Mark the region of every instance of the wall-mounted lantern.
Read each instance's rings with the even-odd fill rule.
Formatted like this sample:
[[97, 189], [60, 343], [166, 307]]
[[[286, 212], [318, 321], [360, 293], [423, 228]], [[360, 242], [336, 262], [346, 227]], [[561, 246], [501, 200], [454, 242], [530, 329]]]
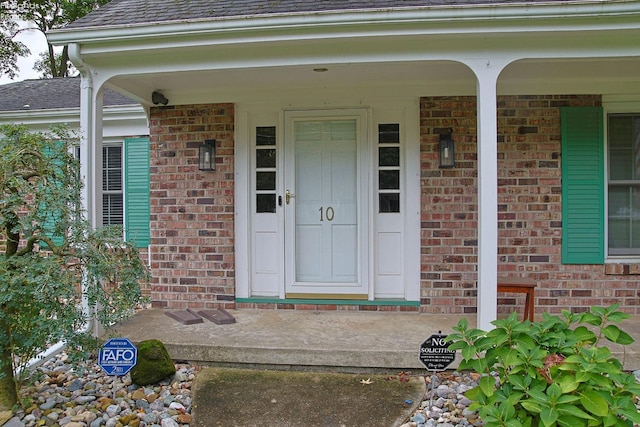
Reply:
[[199, 170], [204, 171], [214, 171], [215, 169], [216, 144], [216, 140], [205, 140], [204, 143], [199, 146]]
[[455, 167], [455, 145], [453, 140], [451, 136], [452, 129], [449, 129], [449, 133], [444, 134], [440, 134], [439, 147], [439, 168], [451, 168]]

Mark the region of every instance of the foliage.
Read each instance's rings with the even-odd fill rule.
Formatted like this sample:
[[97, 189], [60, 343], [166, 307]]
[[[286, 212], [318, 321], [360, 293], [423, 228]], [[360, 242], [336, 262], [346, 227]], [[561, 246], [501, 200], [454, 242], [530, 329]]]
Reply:
[[[51, 57], [49, 52], [42, 52], [38, 55], [38, 59], [34, 60], [33, 70], [39, 73], [40, 78], [44, 78], [46, 79], [55, 77], [52, 74], [50, 63], [51, 63]], [[70, 63], [68, 63], [67, 70], [67, 76], [72, 77], [78, 75], [78, 70]], [[54, 52], [54, 63], [58, 64], [62, 63], [62, 52]]]
[[17, 63], [18, 57], [25, 56], [30, 53], [29, 49], [22, 43], [14, 39], [18, 31], [17, 26], [4, 5], [0, 5], [0, 75], [6, 75], [10, 78], [15, 78], [18, 72]]
[[122, 230], [117, 227], [92, 228], [83, 215], [80, 200], [81, 183], [78, 163], [71, 153], [74, 138], [63, 128], [53, 129], [51, 133], [30, 133], [25, 126], [0, 126], [0, 173], [0, 236], [5, 238], [4, 246], [0, 244], [4, 256], [0, 256], [0, 356], [0, 375], [11, 376], [11, 370], [5, 368], [13, 363], [24, 363], [51, 344], [61, 340], [67, 341], [70, 353], [91, 351], [96, 342], [83, 328], [90, 313], [95, 314], [102, 325], [110, 325], [131, 314], [136, 305], [143, 301], [139, 282], [146, 277], [144, 266], [135, 247], [122, 239]]
[[630, 316], [617, 310], [619, 305], [606, 308], [593, 306], [589, 312], [575, 314], [565, 310], [561, 316], [552, 316], [546, 313], [540, 322], [518, 321], [515, 312], [507, 318], [494, 321], [495, 329], [488, 332], [477, 329], [469, 329], [467, 321], [463, 318], [454, 329], [457, 333], [448, 336], [450, 350], [461, 350], [463, 360], [459, 368], [484, 373], [477, 386], [465, 395], [474, 402], [470, 409], [477, 410], [486, 426], [524, 427], [553, 426], [577, 427], [582, 426], [629, 426], [640, 422], [640, 415], [634, 401], [640, 392], [640, 386], [634, 376], [623, 371], [621, 363], [613, 356], [608, 348], [600, 345], [602, 338], [624, 346], [634, 342], [630, 336], [615, 325]]
[[[2, 36], [0, 36], [0, 73], [5, 73], [11, 78], [15, 77], [17, 56], [27, 56], [30, 52], [22, 44], [23, 50], [16, 50], [15, 44], [12, 51], [4, 51], [2, 40], [7, 40], [11, 41], [16, 33], [16, 20], [27, 21], [29, 29], [36, 29], [44, 34], [51, 30], [62, 28], [107, 3], [110, 0], [8, 0], [2, 2], [2, 9], [0, 9], [0, 21], [4, 13], [6, 27], [1, 27]], [[68, 77], [74, 69], [69, 62], [68, 47], [64, 46], [60, 52], [55, 52], [52, 45], [48, 44], [45, 60], [36, 65], [40, 67], [46, 66], [46, 72], [41, 76], [46, 77]], [[33, 68], [40, 72], [42, 68]]]

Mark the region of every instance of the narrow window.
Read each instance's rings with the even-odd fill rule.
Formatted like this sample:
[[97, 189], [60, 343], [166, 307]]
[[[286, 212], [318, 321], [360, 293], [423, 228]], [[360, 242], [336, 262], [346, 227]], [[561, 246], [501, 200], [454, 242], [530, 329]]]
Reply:
[[103, 180], [102, 184], [103, 194], [103, 225], [123, 225], [123, 187], [122, 146], [103, 146]]
[[396, 213], [400, 212], [400, 186], [401, 182], [400, 153], [400, 139], [399, 124], [379, 124], [378, 129], [378, 187], [379, 213]]
[[276, 126], [269, 126], [267, 127], [256, 127], [256, 150], [255, 154], [256, 168], [255, 177], [256, 183], [255, 187], [256, 195], [256, 213], [276, 213]]

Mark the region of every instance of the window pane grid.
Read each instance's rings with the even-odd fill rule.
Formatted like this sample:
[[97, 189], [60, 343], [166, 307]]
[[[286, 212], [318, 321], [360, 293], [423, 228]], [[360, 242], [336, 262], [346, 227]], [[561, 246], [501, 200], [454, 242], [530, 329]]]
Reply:
[[103, 225], [123, 225], [123, 194], [103, 194]]
[[103, 190], [110, 191], [122, 191], [122, 150], [120, 146], [104, 146], [103, 149], [103, 185], [102, 183]]
[[276, 157], [277, 153], [276, 148], [276, 126], [261, 126], [256, 128], [256, 137], [255, 158], [256, 162], [255, 175], [255, 185], [256, 209], [256, 213], [276, 213], [276, 194], [277, 174], [276, 165], [277, 161]]
[[400, 208], [401, 169], [400, 164], [400, 129], [399, 124], [395, 123], [378, 125], [378, 201], [380, 213], [400, 213]]
[[103, 225], [123, 225], [124, 221], [123, 181], [122, 150], [122, 146], [116, 145], [110, 145], [108, 146], [103, 146], [103, 182], [102, 186], [103, 190]]
[[608, 116], [608, 158], [609, 162], [608, 203], [608, 251], [610, 255], [640, 255], [640, 114], [617, 114]]

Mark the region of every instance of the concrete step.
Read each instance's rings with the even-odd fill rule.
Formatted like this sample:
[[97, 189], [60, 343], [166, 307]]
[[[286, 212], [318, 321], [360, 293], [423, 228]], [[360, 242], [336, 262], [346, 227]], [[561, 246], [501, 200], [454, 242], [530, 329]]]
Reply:
[[[141, 311], [117, 327], [117, 336], [126, 337], [135, 343], [148, 339], [157, 339], [163, 342], [173, 359], [208, 365], [243, 367], [256, 366], [273, 369], [326, 369], [351, 372], [411, 370], [415, 372], [426, 369], [419, 358], [420, 345], [433, 334], [449, 334], [462, 316], [388, 312], [317, 311], [229, 309], [227, 313], [235, 319], [235, 323], [217, 324], [206, 319], [200, 323], [184, 325], [158, 308]], [[637, 342], [627, 347], [624, 356], [622, 347], [611, 345], [610, 349], [621, 361], [624, 357], [625, 368], [632, 370], [640, 369], [640, 344]], [[621, 327], [636, 339], [640, 339], [640, 325], [635, 321], [626, 323]], [[471, 326], [475, 324], [475, 316], [466, 316]], [[449, 368], [455, 368], [460, 360], [458, 355]]]

